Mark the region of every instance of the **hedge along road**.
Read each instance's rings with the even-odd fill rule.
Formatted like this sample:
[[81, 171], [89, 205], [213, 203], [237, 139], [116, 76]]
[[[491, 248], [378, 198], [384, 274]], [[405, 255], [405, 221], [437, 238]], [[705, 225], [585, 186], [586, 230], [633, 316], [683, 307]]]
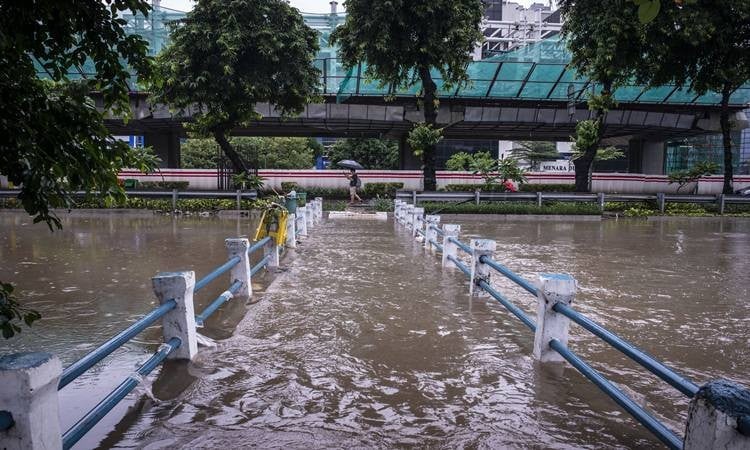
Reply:
[[[583, 447], [657, 447], [659, 442], [571, 368], [561, 372], [541, 368], [531, 359], [532, 335], [494, 301], [469, 299], [463, 274], [442, 271], [438, 259], [430, 256], [390, 222], [325, 221], [287, 263], [287, 270], [259, 304], [251, 305], [232, 335], [233, 322], [214, 323], [213, 337], [224, 338], [216, 349], [202, 351], [189, 368], [173, 367], [151, 389], [160, 402], [146, 400], [114, 428], [98, 432], [104, 446], [169, 447], [390, 447], [394, 446]], [[725, 376], [749, 385], [745, 256], [750, 245], [750, 222], [724, 220], [652, 222], [634, 221], [491, 222], [482, 217], [461, 216], [443, 219], [463, 224], [465, 238], [482, 236], [499, 240], [496, 258], [532, 280], [537, 272], [571, 272], [580, 282], [577, 308], [699, 382]], [[91, 244], [115, 235], [122, 244], [149, 241], [130, 255], [149, 262], [165, 251], [173, 222], [180, 244], [194, 247], [176, 257], [180, 267], [200, 253], [208, 267], [222, 260], [223, 245], [200, 247], [199, 241], [222, 240], [235, 224], [218, 220], [161, 222], [155, 217], [135, 223], [66, 224], [73, 237], [69, 247], [94, 254]], [[678, 394], [575, 326], [570, 344], [612, 380], [632, 388], [658, 417], [682, 434], [687, 404]], [[493, 282], [528, 312], [534, 312], [534, 300], [496, 277]], [[114, 299], [105, 302], [107, 309], [136, 313], [137, 305]], [[43, 243], [25, 261], [39, 261], [47, 252]], [[44, 331], [62, 340], [69, 339], [70, 329]], [[18, 236], [15, 249], [29, 244], [30, 236]], [[152, 271], [140, 278], [147, 288]]]

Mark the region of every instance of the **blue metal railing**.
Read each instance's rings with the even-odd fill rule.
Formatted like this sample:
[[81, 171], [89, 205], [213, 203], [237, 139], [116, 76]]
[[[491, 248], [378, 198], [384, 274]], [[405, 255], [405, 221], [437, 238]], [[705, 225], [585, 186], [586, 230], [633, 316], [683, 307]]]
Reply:
[[472, 254], [472, 250], [470, 247], [454, 237], [449, 237], [448, 240], [456, 245], [465, 252], [469, 254]]
[[431, 225], [430, 228], [431, 229], [435, 231], [436, 231], [439, 236], [444, 236], [444, 231], [440, 228], [434, 225]]
[[85, 356], [69, 366], [63, 371], [58, 385], [58, 389], [62, 389], [90, 368], [99, 362], [118, 348], [162, 317], [168, 312], [177, 306], [176, 300], [171, 299], [152, 311], [112, 338]]
[[250, 272], [251, 276], [255, 275], [260, 270], [267, 265], [270, 259], [270, 255], [267, 255], [259, 261], [251, 270]]
[[443, 252], [443, 247], [441, 244], [437, 243], [437, 241], [433, 239], [432, 239], [428, 242], [431, 244], [441, 252]]
[[223, 274], [230, 270], [241, 261], [241, 256], [235, 256], [222, 265], [217, 268], [205, 276], [195, 284], [194, 291], [195, 292], [199, 291], [208, 284]]
[[243, 284], [241, 281], [237, 280], [230, 286], [228, 290], [224, 292], [205, 308], [195, 319], [197, 326], [203, 326], [206, 319], [231, 298], [241, 288]]
[[417, 234], [424, 236], [425, 234], [424, 230], [418, 229], [416, 231]]
[[555, 339], [552, 339], [549, 344], [551, 348], [557, 352], [579, 371], [624, 409], [669, 447], [673, 449], [683, 449], [683, 443], [681, 439], [621, 391], [614, 386], [611, 382], [592, 368], [565, 346]]
[[[698, 391], [698, 386], [635, 346], [563, 303], [556, 303], [551, 309], [567, 317], [627, 356], [687, 396], [692, 398]], [[560, 342], [553, 339], [548, 345], [553, 349], [642, 424], [658, 438], [669, 447], [675, 449], [682, 449], [682, 439], [643, 409], [613, 384]], [[532, 332], [536, 332], [536, 324], [525, 312], [511, 302], [484, 280], [479, 279], [477, 284], [529, 328]], [[485, 254], [479, 258], [480, 263], [484, 263], [509, 279], [529, 293], [536, 296], [539, 290], [530, 282]], [[465, 274], [471, 278], [471, 269], [450, 254], [447, 258], [455, 264]], [[471, 254], [471, 247], [450, 236], [450, 241], [466, 252]], [[743, 418], [743, 423], [738, 422], [738, 428], [750, 427], [750, 418]]]
[[[171, 353], [183, 343], [179, 338], [173, 337], [165, 344], [140, 367], [135, 374], [130, 376], [100, 402], [63, 435], [63, 448], [68, 449], [76, 443], [129, 393], [139, 384], [140, 378], [148, 375]], [[175, 299], [170, 299], [88, 354], [65, 369], [61, 376], [57, 389], [62, 389], [125, 343], [163, 317], [177, 306]], [[202, 326], [209, 317], [241, 289], [243, 282], [236, 279], [227, 290], [209, 304], [196, 318], [196, 325]], [[235, 256], [209, 273], [195, 284], [194, 292], [198, 291], [242, 261], [241, 256]], [[248, 255], [267, 245], [271, 238], [267, 237], [248, 247]], [[251, 271], [251, 276], [267, 264], [270, 258], [267, 254]], [[5, 416], [0, 416], [1, 426]]]
[[140, 383], [140, 377], [148, 376], [168, 355], [182, 344], [181, 340], [177, 337], [173, 337], [165, 344], [136, 371], [137, 376], [131, 375], [101, 401], [80, 420], [63, 434], [63, 450], [69, 449], [76, 443]]

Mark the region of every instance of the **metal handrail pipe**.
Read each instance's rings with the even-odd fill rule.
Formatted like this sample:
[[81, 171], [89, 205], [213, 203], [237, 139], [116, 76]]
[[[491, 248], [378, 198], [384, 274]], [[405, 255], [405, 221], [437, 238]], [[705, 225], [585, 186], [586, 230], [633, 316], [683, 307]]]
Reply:
[[253, 254], [256, 251], [262, 248], [271, 240], [271, 236], [266, 236], [266, 237], [255, 243], [251, 246], [248, 248], [247, 253], [249, 255]]
[[241, 261], [241, 256], [235, 256], [227, 261], [227, 262], [218, 267], [211, 272], [195, 283], [194, 292], [197, 292], [204, 287], [209, 283], [214, 280], [221, 275], [230, 270]]
[[436, 232], [439, 236], [443, 236], [444, 235], [444, 231], [440, 228], [434, 225], [431, 225], [430, 228], [432, 230], [436, 231]]
[[552, 309], [570, 319], [606, 342], [666, 382], [688, 397], [694, 397], [699, 388], [696, 384], [677, 373], [654, 358], [642, 351], [632, 344], [603, 327], [567, 305], [560, 303], [556, 303]]
[[267, 265], [271, 257], [270, 255], [266, 255], [263, 259], [259, 260], [261, 261], [253, 267], [250, 272], [251, 277], [253, 276], [264, 267]]
[[612, 383], [556, 339], [551, 339], [548, 345], [558, 353], [582, 374], [592, 382], [656, 436], [660, 440], [671, 449], [683, 449], [683, 440], [676, 435], [616, 387]]
[[206, 319], [212, 315], [216, 310], [233, 297], [243, 284], [238, 280], [231, 285], [227, 291], [225, 291], [207, 306], [195, 319], [196, 325], [199, 326], [203, 326]]
[[416, 231], [417, 234], [424, 236], [425, 234], [424, 230], [418, 229]]
[[469, 254], [472, 254], [472, 248], [467, 245], [463, 243], [459, 240], [453, 237], [449, 237], [449, 241], [455, 244], [461, 249], [465, 252]]
[[62, 438], [64, 450], [68, 450], [73, 446], [140, 383], [140, 377], [148, 376], [168, 355], [182, 344], [181, 340], [177, 337], [173, 337], [166, 343], [142, 365], [138, 369], [135, 374], [129, 376], [116, 388], [102, 400], [72, 427], [63, 434]]
[[479, 258], [480, 262], [486, 264], [497, 271], [502, 274], [525, 290], [533, 295], [537, 296], [537, 288], [531, 283], [498, 262], [484, 255]]
[[471, 270], [459, 260], [450, 254], [447, 258], [453, 262], [456, 266], [458, 268], [466, 275], [470, 277], [471, 277]]
[[530, 318], [519, 308], [509, 301], [496, 290], [489, 285], [486, 281], [480, 279], [478, 285], [499, 302], [507, 309], [527, 326], [532, 332], [536, 332], [536, 323]]
[[443, 246], [433, 239], [429, 241], [438, 251], [443, 252]]
[[142, 331], [151, 325], [177, 306], [175, 299], [170, 299], [157, 308], [150, 312], [121, 332], [107, 341], [96, 349], [92, 351], [63, 370], [58, 385], [58, 390], [62, 389], [78, 377]]

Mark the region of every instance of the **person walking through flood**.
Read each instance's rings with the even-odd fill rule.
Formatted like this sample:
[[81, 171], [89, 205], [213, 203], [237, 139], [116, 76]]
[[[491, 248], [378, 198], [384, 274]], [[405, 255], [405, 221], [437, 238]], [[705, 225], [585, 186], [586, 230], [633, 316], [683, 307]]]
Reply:
[[357, 193], [357, 189], [361, 186], [361, 181], [355, 169], [350, 169], [350, 172], [346, 176], [349, 181], [350, 201], [350, 205], [358, 202], [362, 202], [362, 200]]

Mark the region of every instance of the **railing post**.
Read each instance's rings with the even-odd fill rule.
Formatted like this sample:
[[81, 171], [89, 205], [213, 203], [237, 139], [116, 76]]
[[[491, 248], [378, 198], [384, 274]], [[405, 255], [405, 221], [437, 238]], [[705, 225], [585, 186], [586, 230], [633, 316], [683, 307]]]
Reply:
[[400, 222], [400, 218], [403, 206], [404, 206], [403, 201], [397, 199], [395, 200], [394, 201], [394, 221], [396, 222]]
[[479, 190], [475, 190], [474, 193], [474, 195], [475, 205], [477, 205], [477, 207], [480, 203], [480, 195], [481, 195]]
[[195, 276], [193, 271], [184, 271], [182, 272], [166, 272], [157, 274], [152, 280], [153, 289], [160, 304], [173, 300], [177, 303], [176, 307], [170, 311], [163, 317], [162, 322], [164, 341], [166, 342], [173, 337], [178, 337], [183, 343], [169, 355], [167, 359], [192, 359], [197, 353], [197, 342], [193, 294], [195, 282]]
[[417, 204], [417, 191], [412, 191], [412, 203], [415, 207]]
[[317, 197], [315, 198], [316, 206], [316, 218], [318, 221], [322, 221], [323, 213], [323, 201], [322, 197]]
[[420, 207], [414, 207], [412, 215], [412, 225], [411, 232], [414, 237], [418, 236], [417, 231], [419, 229], [421, 229], [422, 225], [424, 212], [424, 208]]
[[62, 436], [59, 417], [58, 384], [62, 369], [61, 361], [54, 355], [47, 353], [19, 353], [0, 357], [0, 447], [11, 450], [30, 449], [50, 449], [59, 450], [62, 446]]
[[604, 212], [605, 202], [605, 195], [603, 192], [599, 192], [597, 195], [597, 199], [599, 207], [600, 212]]
[[241, 210], [241, 206], [242, 190], [238, 189], [236, 192], [236, 207], [237, 211], [240, 211]]
[[708, 383], [701, 387], [690, 403], [684, 443], [684, 450], [719, 449], [737, 450], [750, 448], [750, 389], [727, 380], [717, 380]]
[[286, 240], [285, 245], [289, 248], [296, 248], [296, 228], [297, 230], [296, 222], [297, 218], [296, 214], [289, 214], [287, 218], [287, 223]]
[[425, 218], [425, 233], [424, 248], [434, 253], [435, 252], [435, 248], [431, 242], [432, 241], [437, 242], [437, 231], [431, 228], [433, 227], [437, 227], [440, 221], [440, 216], [436, 215], [427, 215]]
[[177, 189], [173, 189], [172, 192], [172, 210], [173, 212], [177, 210], [176, 206], [177, 206], [178, 195], [178, 191]]
[[490, 267], [481, 261], [482, 256], [492, 257], [496, 248], [496, 241], [484, 239], [471, 239], [470, 244], [472, 251], [471, 272], [470, 295], [477, 296], [486, 295], [485, 291], [478, 286], [479, 281], [484, 281], [490, 284]]
[[456, 259], [458, 249], [457, 245], [449, 240], [454, 237], [458, 241], [461, 227], [457, 224], [445, 224], [442, 226], [443, 234], [443, 241], [442, 266], [445, 268], [456, 268], [456, 264], [447, 257], [451, 256]]
[[663, 193], [657, 193], [656, 195], [658, 210], [659, 208], [660, 213], [664, 213], [666, 201], [665, 200], [665, 194]]
[[407, 205], [405, 209], [404, 221], [403, 223], [406, 229], [410, 230], [413, 228], [414, 216], [414, 209], [415, 209], [414, 205]]
[[554, 311], [553, 308], [556, 303], [571, 304], [574, 298], [576, 290], [576, 280], [568, 274], [539, 274], [539, 281], [537, 312], [537, 325], [534, 342], [533, 353], [534, 358], [542, 362], [564, 362], [563, 357], [549, 347], [549, 342], [554, 338], [562, 344], [567, 347], [569, 324], [569, 319], [565, 316]]
[[299, 236], [304, 237], [308, 237], [308, 232], [306, 216], [306, 212], [307, 206], [303, 206], [301, 207], [297, 207], [296, 211], [297, 217], [298, 232]]
[[237, 256], [241, 258], [240, 262], [231, 269], [229, 286], [236, 281], [240, 281], [242, 285], [238, 291], [234, 295], [234, 297], [239, 297], [247, 301], [252, 297], [252, 290], [248, 249], [250, 246], [249, 240], [245, 238], [230, 238], [225, 240], [225, 245], [228, 251], [228, 258], [230, 259]]
[[542, 199], [543, 195], [542, 192], [537, 192], [536, 195], [537, 203], [537, 205], [540, 209], [542, 206]]
[[717, 202], [720, 216], [724, 214], [725, 206], [725, 195], [722, 193], [717, 195]]
[[308, 205], [310, 206], [306, 205], [305, 210], [305, 219], [308, 229], [313, 228], [314, 226], [314, 202], [312, 202]]
[[280, 261], [280, 251], [279, 247], [274, 239], [272, 238], [264, 245], [263, 249], [264, 253], [264, 257], [269, 257], [267, 264], [267, 268], [275, 268], [279, 267]]

